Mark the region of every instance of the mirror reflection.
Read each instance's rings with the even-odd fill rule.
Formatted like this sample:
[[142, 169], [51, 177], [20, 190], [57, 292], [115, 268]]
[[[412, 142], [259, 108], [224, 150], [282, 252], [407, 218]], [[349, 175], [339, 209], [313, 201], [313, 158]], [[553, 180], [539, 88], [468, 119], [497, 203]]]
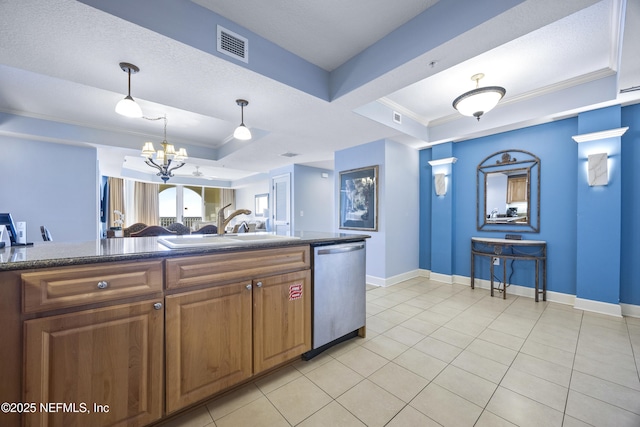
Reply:
[[491, 223], [509, 223], [513, 222], [524, 223], [529, 223], [528, 199], [529, 199], [529, 173], [528, 169], [516, 169], [512, 170], [488, 173], [485, 177], [486, 193], [486, 203], [485, 208], [486, 222]]
[[487, 157], [478, 165], [477, 176], [477, 230], [494, 231], [539, 232], [540, 168], [540, 160], [531, 153], [520, 150], [508, 150], [495, 153]]

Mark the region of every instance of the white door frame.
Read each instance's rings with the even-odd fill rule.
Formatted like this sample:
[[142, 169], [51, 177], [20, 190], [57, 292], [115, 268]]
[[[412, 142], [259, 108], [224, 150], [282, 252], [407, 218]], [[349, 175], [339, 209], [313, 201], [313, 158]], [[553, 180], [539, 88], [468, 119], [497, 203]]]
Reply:
[[284, 174], [272, 177], [271, 187], [272, 193], [272, 228], [277, 234], [286, 235], [291, 235], [293, 231], [291, 217], [291, 177], [290, 173]]

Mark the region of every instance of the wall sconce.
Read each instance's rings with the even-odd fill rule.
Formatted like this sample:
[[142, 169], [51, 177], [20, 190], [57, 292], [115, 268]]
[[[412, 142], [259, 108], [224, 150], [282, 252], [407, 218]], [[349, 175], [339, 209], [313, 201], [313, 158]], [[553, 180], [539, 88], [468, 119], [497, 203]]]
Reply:
[[[436, 195], [441, 196], [446, 195], [447, 189], [447, 173], [434, 173], [434, 187]], [[437, 170], [440, 171], [444, 170], [450, 172], [452, 164], [456, 163], [457, 159], [456, 157], [450, 157], [446, 158], [428, 161], [431, 167], [435, 169], [434, 172]]]
[[607, 165], [608, 155], [607, 153], [599, 153], [597, 154], [592, 154], [588, 156], [588, 182], [590, 186], [604, 186], [608, 184], [608, 169]]
[[442, 173], [436, 173], [438, 174], [434, 174], [434, 183], [435, 191], [436, 195], [441, 196], [442, 196], [446, 195], [447, 189], [447, 184], [446, 175]]

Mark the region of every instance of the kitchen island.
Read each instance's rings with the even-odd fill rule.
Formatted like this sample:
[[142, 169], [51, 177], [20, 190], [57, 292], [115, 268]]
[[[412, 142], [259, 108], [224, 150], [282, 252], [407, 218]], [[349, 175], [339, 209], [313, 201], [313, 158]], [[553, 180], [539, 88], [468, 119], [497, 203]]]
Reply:
[[262, 237], [223, 238], [210, 245], [168, 247], [155, 237], [107, 239], [81, 243], [42, 242], [31, 247], [13, 247], [0, 250], [0, 318], [2, 322], [0, 354], [1, 401], [16, 403], [8, 413], [0, 414], [0, 425], [38, 425], [63, 426], [102, 425], [145, 426], [191, 407], [252, 378], [294, 360], [311, 348], [311, 246], [361, 241], [369, 236], [359, 235], [304, 232], [286, 239]]

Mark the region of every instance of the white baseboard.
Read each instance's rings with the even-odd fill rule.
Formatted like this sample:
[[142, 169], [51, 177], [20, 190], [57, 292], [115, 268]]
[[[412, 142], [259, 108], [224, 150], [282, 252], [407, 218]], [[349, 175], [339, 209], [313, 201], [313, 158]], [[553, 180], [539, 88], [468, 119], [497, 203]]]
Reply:
[[575, 306], [575, 295], [556, 292], [547, 290], [547, 300], [553, 302], [568, 305]]
[[431, 272], [430, 270], [420, 269], [416, 270], [418, 273], [418, 277], [430, 278]]
[[[640, 318], [640, 305], [624, 304], [625, 303], [615, 304], [602, 302], [578, 298], [574, 295], [556, 292], [547, 290], [547, 301], [561, 304], [570, 305], [577, 309], [619, 317], [624, 316]], [[372, 276], [367, 276], [367, 283], [372, 285], [385, 287], [393, 285], [412, 278], [421, 277], [448, 284], [457, 284], [470, 286], [470, 277], [457, 275], [448, 275], [439, 273], [435, 273], [424, 269], [418, 269], [385, 279]], [[510, 285], [507, 289], [507, 295], [514, 295], [535, 299], [535, 288], [517, 285]], [[483, 289], [490, 290], [490, 281], [482, 279], [474, 279], [474, 286]]]
[[366, 278], [366, 283], [376, 286], [386, 287], [391, 286], [396, 284], [413, 278], [420, 277], [429, 277], [429, 271], [427, 270], [416, 269], [416, 270], [411, 271], [387, 278], [381, 278], [373, 276], [367, 275]]
[[453, 284], [453, 276], [444, 274], [431, 272], [430, 275], [430, 280], [441, 282], [449, 284]]
[[622, 311], [622, 315], [625, 316], [631, 317], [640, 318], [640, 305], [634, 305], [622, 303], [620, 303], [620, 304]]
[[574, 308], [597, 313], [611, 315], [611, 316], [622, 317], [622, 312], [620, 304], [607, 303], [603, 302], [585, 299], [576, 297], [575, 299]]

